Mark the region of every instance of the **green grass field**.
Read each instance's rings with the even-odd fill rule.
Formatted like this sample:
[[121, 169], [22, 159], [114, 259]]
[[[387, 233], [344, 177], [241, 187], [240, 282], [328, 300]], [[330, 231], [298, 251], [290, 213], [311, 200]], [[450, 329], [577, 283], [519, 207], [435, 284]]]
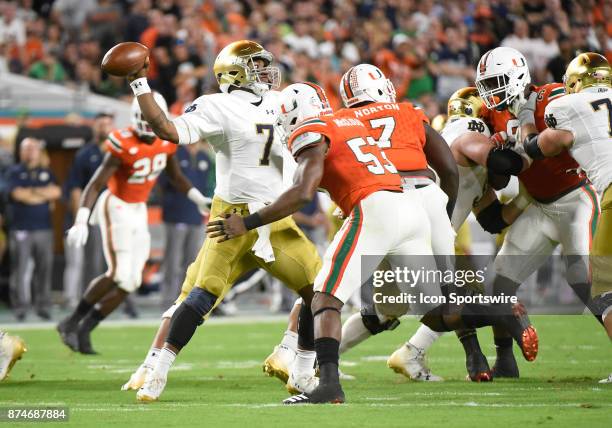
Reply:
[[[406, 320], [395, 331], [375, 337], [344, 356], [342, 369], [358, 378], [344, 383], [348, 403], [344, 405], [288, 407], [279, 403], [288, 395], [278, 380], [265, 377], [261, 371], [261, 363], [279, 339], [285, 326], [280, 323], [212, 324], [201, 327], [190, 344], [178, 358], [160, 402], [149, 404], [137, 404], [134, 392], [121, 392], [120, 388], [141, 361], [150, 343], [154, 328], [132, 327], [102, 327], [94, 333], [94, 343], [101, 355], [89, 357], [71, 353], [60, 342], [54, 329], [15, 331], [26, 340], [29, 349], [23, 360], [16, 365], [9, 379], [0, 385], [0, 407], [23, 405], [64, 405], [70, 408], [70, 420], [64, 425], [117, 427], [198, 426], [227, 427], [299, 427], [303, 426], [414, 427], [510, 426], [591, 427], [610, 426], [612, 418], [612, 386], [596, 383], [612, 370], [610, 344], [603, 331], [590, 316], [541, 316], [532, 318], [540, 335], [540, 353], [535, 363], [519, 362], [522, 378], [516, 381], [500, 380], [487, 384], [476, 384], [464, 381], [465, 371], [462, 349], [454, 336], [446, 335], [432, 348], [429, 360], [434, 371], [447, 379], [442, 383], [415, 383], [395, 374], [386, 367], [385, 358], [415, 330], [416, 322]], [[484, 329], [479, 334], [483, 349], [490, 358], [494, 354], [490, 332]]]

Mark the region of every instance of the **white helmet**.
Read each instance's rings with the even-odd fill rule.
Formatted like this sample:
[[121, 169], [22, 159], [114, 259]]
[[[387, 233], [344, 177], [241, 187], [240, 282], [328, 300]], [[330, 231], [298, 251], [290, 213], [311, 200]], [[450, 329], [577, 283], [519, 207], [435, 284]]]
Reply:
[[328, 115], [333, 113], [328, 100], [322, 88], [315, 84], [306, 82], [288, 85], [280, 94], [280, 112], [278, 116], [276, 125], [282, 142], [286, 143], [287, 139], [298, 125], [308, 119], [324, 115]]
[[507, 47], [499, 47], [485, 53], [480, 60], [477, 69], [476, 86], [480, 96], [488, 108], [491, 109], [498, 107], [503, 109], [509, 107], [517, 97], [523, 98], [525, 89], [531, 82], [529, 70], [525, 57], [520, 52], [515, 49]]
[[341, 80], [339, 90], [345, 107], [350, 107], [363, 102], [396, 102], [396, 92], [393, 84], [382, 72], [378, 67], [370, 64], [359, 64], [349, 69], [343, 76]]
[[[136, 97], [134, 97], [131, 107], [131, 118], [132, 126], [136, 133], [139, 137], [152, 138], [156, 136], [149, 124], [143, 117], [139, 104]], [[166, 101], [162, 95], [157, 92], [153, 92], [154, 99], [157, 104], [168, 117], [168, 107]]]

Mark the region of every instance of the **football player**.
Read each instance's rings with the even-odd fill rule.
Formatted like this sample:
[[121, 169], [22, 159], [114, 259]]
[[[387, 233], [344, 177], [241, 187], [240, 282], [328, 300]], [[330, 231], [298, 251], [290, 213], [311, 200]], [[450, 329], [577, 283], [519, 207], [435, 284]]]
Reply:
[[[429, 121], [422, 111], [415, 108], [408, 102], [396, 103], [395, 88], [378, 67], [368, 64], [360, 64], [349, 69], [342, 77], [339, 89], [347, 115], [357, 118], [366, 126], [381, 149], [398, 170], [405, 189], [413, 189], [422, 197], [431, 227], [432, 247], [434, 254], [441, 257], [440, 263], [451, 266], [451, 260], [441, 260], [454, 254], [454, 243], [455, 233], [449, 220], [457, 197], [458, 174], [455, 162], [447, 144], [429, 125]], [[344, 322], [340, 352], [344, 352], [371, 336], [396, 327], [399, 323], [398, 317], [377, 314], [374, 304], [366, 299], [362, 311], [351, 316]], [[421, 350], [437, 333], [422, 325], [412, 339], [388, 360], [389, 367], [415, 380], [432, 381], [443, 380], [432, 373], [426, 365]], [[435, 175], [427, 166], [432, 166], [440, 179], [440, 186], [435, 185]]]
[[[589, 302], [590, 285], [587, 259], [599, 213], [599, 202], [594, 188], [585, 177], [577, 173], [579, 166], [566, 150], [553, 157], [535, 160], [526, 168], [523, 155], [516, 154], [505, 159], [506, 163], [492, 165], [497, 171], [516, 175], [533, 201], [510, 227], [495, 261], [496, 278], [493, 285], [493, 293], [515, 294], [519, 286], [548, 259], [557, 245], [561, 244], [567, 270], [567, 281], [585, 304]], [[497, 132], [507, 132], [509, 137], [520, 140], [518, 135], [529, 136], [546, 129], [544, 114], [546, 106], [552, 101], [564, 95], [563, 84], [547, 84], [540, 87], [530, 87], [529, 70], [524, 56], [514, 48], [500, 47], [486, 52], [478, 63], [476, 84], [480, 96], [489, 110], [489, 121]], [[512, 363], [512, 340], [500, 329], [495, 330], [495, 339], [498, 355], [494, 368], [496, 376], [518, 377], [518, 372]]]
[[[556, 156], [566, 151], [576, 160], [594, 186], [596, 191], [601, 195], [601, 214], [593, 239], [590, 255], [592, 274], [592, 308], [612, 340], [612, 245], [609, 240], [612, 234], [612, 73], [610, 65], [605, 57], [596, 53], [589, 52], [580, 54], [568, 65], [564, 78], [566, 96], [554, 100], [546, 106], [544, 117], [547, 128], [538, 135], [533, 135], [524, 141], [525, 153], [535, 160]], [[612, 375], [600, 382], [605, 383], [612, 382]]]
[[17, 361], [21, 359], [24, 353], [27, 351], [25, 343], [20, 337], [10, 335], [5, 331], [0, 329], [0, 382], [9, 376], [11, 370]]
[[[111, 132], [106, 141], [107, 152], [102, 163], [84, 190], [74, 224], [68, 231], [67, 242], [77, 247], [85, 246], [88, 236], [88, 223], [95, 203], [96, 211], [92, 219], [101, 225], [104, 253], [108, 270], [91, 282], [73, 313], [60, 322], [57, 327], [63, 343], [72, 350], [86, 354], [95, 354], [90, 338], [91, 331], [134, 291], [141, 285], [142, 271], [149, 256], [150, 246], [150, 235], [148, 229], [146, 201], [160, 173], [165, 170], [176, 188], [187, 195], [203, 213], [207, 212], [210, 200], [201, 194], [182, 173], [174, 155], [177, 147], [168, 141], [157, 138], [142, 115], [138, 103], [134, 98], [131, 113], [133, 126]], [[161, 113], [167, 115], [166, 101], [159, 93], [155, 93], [156, 102], [162, 107]], [[108, 189], [99, 194], [108, 185]]]
[[[254, 41], [242, 40], [227, 45], [218, 55], [213, 67], [221, 92], [200, 97], [179, 117], [169, 120], [154, 100], [146, 80], [147, 66], [128, 79], [144, 115], [157, 136], [177, 144], [193, 144], [205, 138], [216, 152], [216, 186], [210, 218], [224, 217], [230, 214], [253, 215], [282, 192], [282, 149], [273, 127], [278, 113], [278, 92], [270, 90], [280, 85], [280, 70], [272, 65], [273, 55]], [[300, 295], [304, 301], [298, 322], [298, 340], [299, 350], [290, 382], [299, 391], [313, 390], [319, 380], [314, 377], [314, 342], [310, 304], [313, 294], [312, 285], [321, 262], [315, 247], [300, 230], [289, 216], [270, 225], [259, 227], [239, 239], [227, 243], [207, 239], [194, 262], [189, 266], [178, 301], [162, 316], [166, 319], [161, 325], [151, 350], [154, 355], [148, 362], [151, 369], [145, 371], [144, 383], [137, 393], [138, 401], [156, 401], [165, 389], [169, 370], [178, 353], [190, 340], [199, 325], [221, 301], [232, 285], [242, 274], [256, 267], [266, 270]]]
[[[402, 191], [400, 176], [394, 166], [386, 157], [361, 121], [347, 114], [333, 116], [324, 92], [319, 86], [309, 83], [292, 84], [281, 93], [281, 112], [278, 125], [285, 131], [288, 146], [298, 163], [294, 184], [275, 201], [259, 211], [245, 217], [235, 214], [210, 222], [206, 229], [210, 238], [218, 237], [220, 242], [241, 238], [252, 229], [278, 220], [291, 214], [310, 201], [319, 187], [326, 189], [347, 218], [325, 254], [323, 265], [315, 281], [315, 296], [311, 305], [315, 322], [315, 347], [320, 369], [320, 384], [310, 393], [298, 395], [285, 400], [285, 404], [320, 403], [342, 403], [345, 399], [338, 377], [339, 348], [341, 332], [340, 311], [344, 303], [362, 283], [362, 255], [375, 254], [363, 274], [368, 279], [386, 255], [390, 265], [410, 266], [409, 254], [432, 255], [430, 237], [429, 221], [420, 196], [414, 189]], [[498, 308], [471, 304], [463, 306], [456, 313], [450, 313], [445, 305], [437, 306], [427, 303], [428, 299], [418, 299], [412, 310], [424, 313], [423, 322], [437, 332], [469, 327], [474, 328], [498, 322], [515, 332], [514, 336], [526, 355], [533, 358], [537, 352], [537, 337], [531, 326], [525, 326], [513, 315], [498, 316]], [[410, 292], [424, 296], [441, 297], [439, 284], [417, 284]]]

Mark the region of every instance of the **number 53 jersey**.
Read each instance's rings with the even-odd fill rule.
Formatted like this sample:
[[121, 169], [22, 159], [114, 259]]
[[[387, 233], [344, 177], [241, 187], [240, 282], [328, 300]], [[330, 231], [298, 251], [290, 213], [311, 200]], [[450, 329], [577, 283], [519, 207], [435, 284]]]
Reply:
[[359, 119], [337, 115], [331, 116], [324, 116], [307, 120], [297, 127], [293, 132], [289, 140], [288, 146], [293, 156], [297, 157], [302, 150], [313, 144], [319, 144], [322, 136], [327, 137], [329, 146], [324, 165], [324, 172], [320, 185], [324, 189], [328, 191], [332, 200], [339, 206], [345, 215], [349, 214], [357, 203], [376, 191], [386, 190], [402, 192], [400, 177], [395, 166], [391, 163], [372, 137], [363, 123]]
[[176, 145], [157, 138], [150, 144], [144, 142], [139, 139], [131, 128], [116, 130], [110, 133], [105, 143], [107, 149], [110, 154], [121, 161], [121, 165], [108, 181], [108, 188], [111, 193], [125, 202], [132, 203], [146, 202], [153, 187], [159, 175], [166, 167], [168, 158], [176, 153]]
[[612, 182], [612, 89], [599, 87], [594, 87], [585, 89], [578, 93], [566, 95], [553, 101], [545, 109], [545, 123], [550, 128], [571, 131], [574, 137], [574, 142], [569, 151], [572, 156], [586, 173], [588, 177], [595, 186], [598, 192], [603, 192]]

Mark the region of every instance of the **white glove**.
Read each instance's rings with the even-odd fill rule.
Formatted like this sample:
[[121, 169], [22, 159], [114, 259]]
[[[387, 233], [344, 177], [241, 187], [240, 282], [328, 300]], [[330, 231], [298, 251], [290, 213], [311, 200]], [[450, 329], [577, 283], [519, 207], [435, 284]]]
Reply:
[[513, 101], [508, 110], [518, 119], [521, 126], [529, 124], [535, 124], [535, 117], [534, 117], [536, 106], [537, 92], [533, 91], [528, 96], [526, 100], [524, 96], [519, 96]]
[[332, 214], [334, 216], [342, 220], [343, 220], [346, 218], [343, 212], [340, 207], [336, 207]]
[[193, 187], [187, 192], [187, 197], [193, 202], [195, 203], [199, 211], [203, 215], [209, 215], [210, 211], [210, 206], [212, 202], [212, 199], [204, 196], [199, 190]]
[[81, 207], [78, 211], [76, 217], [74, 225], [68, 230], [67, 235], [67, 245], [79, 248], [84, 246], [87, 241], [88, 237], [88, 220], [90, 213], [90, 209], [85, 207]]

